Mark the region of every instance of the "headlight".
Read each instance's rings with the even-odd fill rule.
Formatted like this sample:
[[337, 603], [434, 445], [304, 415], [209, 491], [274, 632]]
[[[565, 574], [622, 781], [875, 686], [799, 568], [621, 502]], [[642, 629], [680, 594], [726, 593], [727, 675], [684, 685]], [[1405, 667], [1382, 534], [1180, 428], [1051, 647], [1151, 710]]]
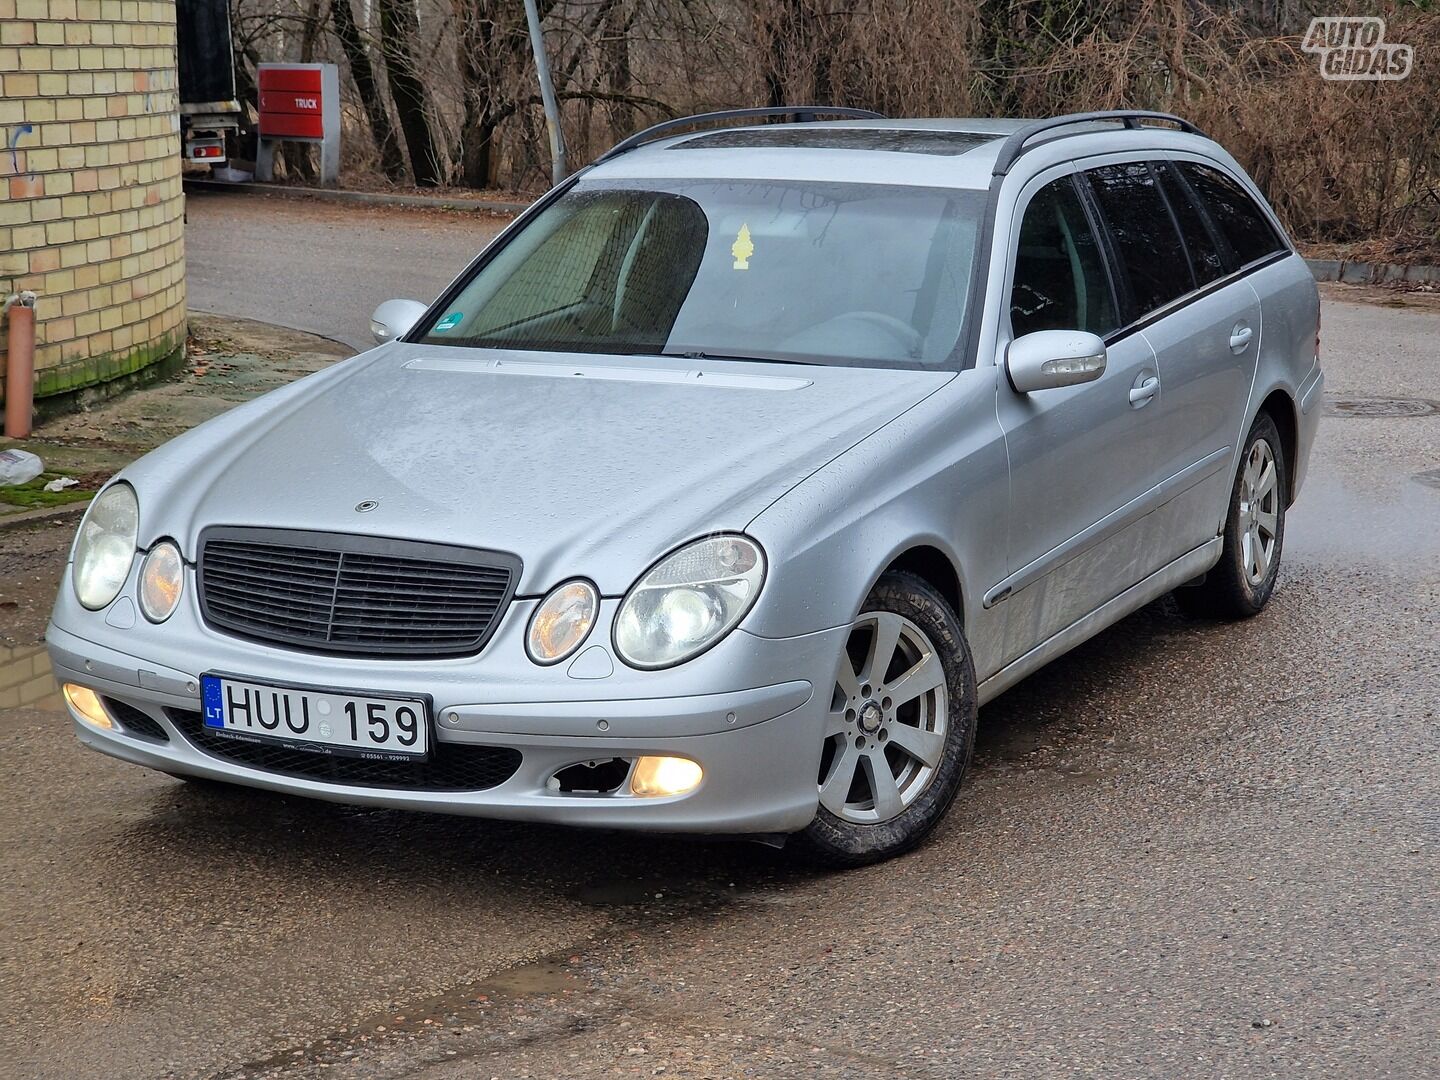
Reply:
[[715, 644], [740, 622], [757, 598], [765, 575], [765, 556], [757, 544], [742, 535], [723, 535], [694, 542], [663, 559], [639, 580], [624, 599], [615, 620], [614, 643], [620, 657], [633, 667], [652, 669], [679, 664]]
[[178, 606], [183, 586], [183, 563], [179, 550], [173, 542], [162, 541], [150, 550], [142, 566], [139, 590], [140, 607], [148, 619], [158, 623], [167, 620]]
[[97, 610], [110, 604], [124, 584], [135, 554], [138, 529], [138, 505], [133, 488], [122, 482], [110, 486], [95, 499], [81, 524], [75, 545], [72, 579], [77, 599], [88, 609]]
[[526, 646], [531, 659], [540, 664], [555, 664], [575, 652], [588, 636], [597, 615], [599, 599], [597, 590], [587, 581], [575, 580], [560, 585], [548, 594], [532, 616], [527, 633]]

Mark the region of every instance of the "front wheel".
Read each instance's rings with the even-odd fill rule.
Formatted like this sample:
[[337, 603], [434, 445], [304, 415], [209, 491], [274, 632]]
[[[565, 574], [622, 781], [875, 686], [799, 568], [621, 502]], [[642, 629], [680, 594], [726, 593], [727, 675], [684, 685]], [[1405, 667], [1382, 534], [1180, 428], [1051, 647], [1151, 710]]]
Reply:
[[1174, 595], [1182, 608], [1193, 613], [1231, 619], [1247, 618], [1259, 613], [1272, 595], [1278, 574], [1283, 544], [1289, 475], [1280, 434], [1272, 418], [1262, 411], [1250, 429], [1232, 489], [1230, 505], [1223, 531], [1223, 550], [1219, 561], [1200, 585], [1179, 588]]
[[973, 752], [977, 709], [975, 678], [971, 655], [957, 617], [937, 591], [914, 574], [895, 572], [884, 575], [873, 589], [851, 631], [834, 680], [817, 781], [820, 802], [816, 818], [797, 840], [812, 858], [827, 865], [847, 867], [879, 861], [904, 852], [920, 842], [945, 813], [957, 793]]

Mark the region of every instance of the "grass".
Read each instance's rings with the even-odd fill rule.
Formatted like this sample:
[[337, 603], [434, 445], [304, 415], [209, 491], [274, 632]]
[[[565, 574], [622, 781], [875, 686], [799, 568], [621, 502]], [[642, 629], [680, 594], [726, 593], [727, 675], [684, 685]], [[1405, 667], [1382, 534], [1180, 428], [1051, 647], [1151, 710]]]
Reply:
[[44, 484], [60, 477], [61, 473], [45, 472], [38, 477], [22, 485], [0, 486], [0, 502], [28, 509], [59, 506], [89, 500], [96, 492], [83, 483], [57, 492], [44, 491]]

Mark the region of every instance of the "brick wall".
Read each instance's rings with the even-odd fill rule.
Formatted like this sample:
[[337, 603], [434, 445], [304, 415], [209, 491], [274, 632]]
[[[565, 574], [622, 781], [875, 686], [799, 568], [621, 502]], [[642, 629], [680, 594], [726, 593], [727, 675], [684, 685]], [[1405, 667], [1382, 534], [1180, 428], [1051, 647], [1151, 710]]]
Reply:
[[36, 397], [65, 393], [130, 373], [175, 354], [184, 344], [185, 297], [174, 0], [0, 0], [0, 295], [30, 288], [38, 294]]

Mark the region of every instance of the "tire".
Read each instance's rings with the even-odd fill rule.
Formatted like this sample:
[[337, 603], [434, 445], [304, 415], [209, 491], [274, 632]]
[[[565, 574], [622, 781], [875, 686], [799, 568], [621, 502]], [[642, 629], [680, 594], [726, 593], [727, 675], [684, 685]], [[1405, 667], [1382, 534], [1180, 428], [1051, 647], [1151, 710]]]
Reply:
[[[1289, 468], [1279, 431], [1268, 413], [1261, 412], [1250, 429], [1231, 492], [1230, 503], [1222, 535], [1223, 547], [1220, 560], [1199, 585], [1180, 588], [1175, 593], [1178, 605], [1191, 614], [1226, 619], [1249, 618], [1261, 612], [1273, 593], [1281, 561], [1289, 486]], [[1268, 462], [1273, 465], [1273, 475], [1264, 472]], [[1258, 515], [1251, 507], [1259, 505]]]
[[[838, 663], [817, 780], [821, 797], [815, 820], [794, 839], [799, 850], [812, 861], [835, 868], [854, 867], [895, 857], [919, 844], [944, 815], [957, 794], [973, 754], [977, 711], [976, 681], [971, 653], [956, 615], [934, 587], [911, 573], [894, 572], [883, 575], [867, 598]], [[876, 681], [874, 647], [894, 640], [883, 674]]]

